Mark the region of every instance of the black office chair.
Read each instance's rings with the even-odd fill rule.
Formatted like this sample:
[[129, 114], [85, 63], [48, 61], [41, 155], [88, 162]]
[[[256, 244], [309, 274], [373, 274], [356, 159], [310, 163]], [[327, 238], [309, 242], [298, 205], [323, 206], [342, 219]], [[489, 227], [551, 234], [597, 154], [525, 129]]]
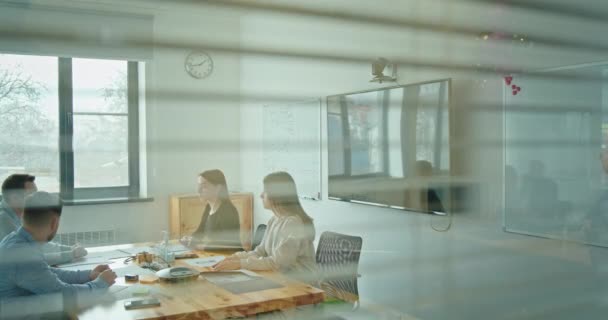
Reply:
[[267, 225], [263, 224], [259, 224], [261, 225], [258, 225], [254, 234], [254, 236], [252, 246], [252, 250], [256, 248], [261, 243], [264, 236], [265, 232], [267, 228]]
[[331, 232], [323, 232], [320, 238], [316, 254], [316, 262], [323, 278], [322, 287], [328, 296], [352, 303], [354, 308], [358, 308], [358, 267], [362, 245], [362, 238]]

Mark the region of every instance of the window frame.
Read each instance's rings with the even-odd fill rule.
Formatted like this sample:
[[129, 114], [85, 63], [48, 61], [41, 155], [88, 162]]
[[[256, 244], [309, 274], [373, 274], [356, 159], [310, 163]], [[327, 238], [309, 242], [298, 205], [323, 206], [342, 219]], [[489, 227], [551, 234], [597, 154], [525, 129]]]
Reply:
[[128, 152], [129, 182], [128, 186], [106, 187], [88, 187], [74, 188], [74, 175], [75, 171], [74, 164], [73, 135], [74, 116], [73, 105], [73, 85], [72, 58], [58, 57], [59, 79], [59, 144], [60, 150], [59, 154], [60, 192], [62, 199], [69, 201], [91, 200], [121, 198], [140, 198], [139, 119], [139, 67], [137, 61], [125, 61], [127, 65], [127, 94]]

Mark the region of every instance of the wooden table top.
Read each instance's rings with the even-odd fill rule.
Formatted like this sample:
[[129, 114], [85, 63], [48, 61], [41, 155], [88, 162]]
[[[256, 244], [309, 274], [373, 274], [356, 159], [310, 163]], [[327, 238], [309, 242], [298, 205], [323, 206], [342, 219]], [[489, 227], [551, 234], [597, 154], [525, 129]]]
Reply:
[[[324, 299], [324, 291], [301, 282], [286, 277], [277, 272], [255, 272], [266, 278], [283, 285], [284, 287], [240, 294], [234, 294], [200, 277], [196, 280], [174, 283], [160, 282], [148, 285], [142, 284], [136, 284], [150, 289], [149, 297], [160, 299], [161, 306], [142, 309], [128, 310], [124, 309], [124, 302], [141, 299], [146, 297], [132, 297], [99, 304], [79, 312], [78, 319], [105, 319], [109, 320], [134, 319], [222, 319], [230, 317], [244, 317], [263, 312], [288, 309], [303, 305], [321, 303]], [[201, 257], [220, 255], [229, 255], [231, 252], [209, 252], [195, 251]], [[172, 266], [185, 266], [207, 272], [209, 268], [194, 267], [185, 263], [184, 260], [177, 260]], [[126, 266], [121, 258], [109, 266], [115, 269]], [[135, 247], [139, 245], [106, 246], [104, 249], [121, 249], [127, 247]], [[133, 284], [124, 282], [124, 278], [118, 278], [116, 285], [128, 286]], [[95, 251], [101, 250], [95, 247]]]

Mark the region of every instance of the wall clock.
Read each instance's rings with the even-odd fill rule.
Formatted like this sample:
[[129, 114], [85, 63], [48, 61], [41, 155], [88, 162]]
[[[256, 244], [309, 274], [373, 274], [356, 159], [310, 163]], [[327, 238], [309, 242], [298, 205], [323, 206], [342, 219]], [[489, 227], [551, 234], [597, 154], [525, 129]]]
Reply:
[[202, 51], [193, 51], [187, 55], [184, 63], [185, 71], [192, 77], [196, 79], [203, 79], [211, 75], [213, 71], [214, 66], [213, 61], [209, 54]]

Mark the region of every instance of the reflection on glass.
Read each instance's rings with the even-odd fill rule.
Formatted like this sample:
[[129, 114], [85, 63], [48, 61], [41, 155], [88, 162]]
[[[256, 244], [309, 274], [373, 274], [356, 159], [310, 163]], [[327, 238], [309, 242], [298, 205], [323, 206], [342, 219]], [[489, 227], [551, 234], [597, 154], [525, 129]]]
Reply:
[[[449, 80], [390, 88], [328, 97], [328, 116], [329, 197], [336, 199], [363, 202], [424, 211], [446, 211], [440, 198], [448, 195], [447, 180], [450, 170], [449, 123], [448, 111]], [[421, 174], [417, 168], [422, 161], [428, 164], [428, 170]], [[431, 184], [444, 185], [436, 188]]]
[[359, 175], [379, 173], [383, 172], [383, 146], [385, 137], [383, 134], [383, 107], [377, 108], [373, 107], [381, 104], [379, 92], [371, 92], [369, 93], [362, 93], [346, 101], [347, 105], [347, 113], [350, 137], [351, 163], [351, 175]]
[[606, 65], [599, 65], [566, 67], [559, 70], [561, 76], [556, 78], [551, 70], [534, 77], [521, 76], [518, 84], [526, 89], [525, 93], [515, 96], [507, 95], [505, 108], [510, 111], [505, 114], [505, 199], [504, 222], [506, 231], [591, 243], [608, 247], [608, 238], [603, 236], [608, 225], [603, 217], [607, 207], [602, 203], [606, 198], [606, 176], [602, 169], [601, 151], [606, 145], [608, 119], [605, 112], [608, 99], [608, 86], [606, 82]]
[[36, 176], [36, 183], [40, 189], [57, 193], [59, 189], [58, 112], [58, 60], [54, 57], [31, 56], [0, 54], [0, 181], [4, 180], [7, 176], [13, 173], [28, 173]]
[[331, 175], [343, 175], [345, 172], [345, 167], [344, 163], [345, 161], [344, 154], [342, 151], [344, 148], [343, 129], [340, 114], [333, 114], [329, 113], [328, 116], [328, 122], [331, 122], [328, 126], [328, 143], [330, 146], [328, 151], [332, 153], [329, 157], [330, 161], [328, 164], [328, 169]]

